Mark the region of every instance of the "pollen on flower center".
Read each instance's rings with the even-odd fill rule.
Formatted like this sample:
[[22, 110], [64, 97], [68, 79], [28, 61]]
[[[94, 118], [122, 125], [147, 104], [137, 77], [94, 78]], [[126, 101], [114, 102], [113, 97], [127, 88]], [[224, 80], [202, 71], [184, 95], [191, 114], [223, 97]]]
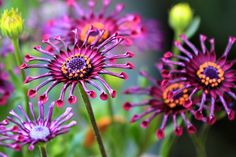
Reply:
[[62, 72], [67, 78], [72, 79], [81, 79], [86, 77], [91, 70], [92, 66], [90, 63], [90, 59], [85, 56], [78, 54], [76, 54], [72, 56], [67, 58], [65, 62], [62, 65], [61, 70]]
[[42, 140], [46, 138], [46, 137], [50, 135], [50, 132], [48, 128], [44, 126], [38, 126], [40, 125], [33, 127], [30, 132], [30, 137], [35, 140]]
[[224, 80], [224, 72], [221, 68], [220, 66], [215, 63], [211, 62], [206, 62], [201, 65], [200, 66], [198, 71], [197, 72], [197, 76], [200, 78], [201, 82], [207, 86], [216, 87]]
[[165, 91], [163, 93], [162, 97], [166, 105], [170, 107], [171, 108], [173, 108], [177, 106], [181, 106], [184, 105], [185, 102], [188, 101], [189, 96], [188, 93], [188, 89], [184, 89], [184, 85], [182, 84], [175, 83], [170, 85], [165, 89]]
[[[100, 40], [104, 40], [108, 38], [109, 34], [108, 30], [106, 30], [105, 26], [100, 22], [94, 22], [92, 23], [86, 24], [82, 29], [80, 35], [81, 40], [84, 41], [86, 40], [87, 33], [88, 31], [91, 27], [92, 26], [96, 29], [100, 30], [104, 29], [102, 30], [105, 30], [105, 31]], [[90, 44], [95, 40], [99, 33], [100, 32], [98, 32], [93, 34], [89, 37], [88, 42]]]

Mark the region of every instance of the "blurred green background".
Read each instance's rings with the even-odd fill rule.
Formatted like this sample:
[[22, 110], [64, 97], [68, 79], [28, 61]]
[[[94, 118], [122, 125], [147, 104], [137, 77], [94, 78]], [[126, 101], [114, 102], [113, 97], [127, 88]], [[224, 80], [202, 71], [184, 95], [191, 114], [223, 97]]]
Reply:
[[[200, 46], [198, 34], [203, 34], [215, 38], [216, 50], [220, 55], [224, 50], [228, 41], [228, 36], [236, 36], [236, 0], [184, 0], [186, 1], [173, 0], [113, 0], [114, 4], [118, 2], [122, 2], [126, 3], [126, 12], [137, 12], [146, 18], [157, 19], [161, 25], [162, 31], [164, 34], [163, 51], [159, 52], [148, 53], [148, 55], [143, 62], [139, 62], [136, 58], [135, 64], [139, 63], [135, 71], [130, 73], [131, 75], [129, 84], [135, 85], [137, 80], [136, 76], [139, 70], [145, 66], [145, 68], [149, 68], [150, 71], [155, 69], [154, 64], [160, 57], [162, 53], [171, 49], [172, 46], [173, 32], [168, 25], [168, 12], [172, 6], [179, 2], [188, 2], [194, 11], [194, 14], [201, 17], [201, 22], [199, 30], [191, 40], [196, 45]], [[236, 135], [234, 134], [236, 131], [236, 121], [230, 122], [225, 118], [210, 128], [206, 142], [207, 153], [208, 157], [236, 157]], [[188, 135], [186, 134], [176, 140], [171, 153], [171, 157], [189, 157], [195, 156], [195, 149]], [[19, 7], [24, 16], [27, 12], [25, 5], [36, 5], [35, 0], [26, 0], [22, 3], [23, 0], [6, 0], [11, 7], [13, 5]], [[156, 155], [159, 151], [159, 147], [162, 141], [158, 141], [149, 151]], [[231, 52], [230, 59], [235, 59], [236, 47], [235, 45]], [[143, 57], [143, 54], [138, 54], [137, 58]], [[132, 124], [137, 126], [140, 124]]]

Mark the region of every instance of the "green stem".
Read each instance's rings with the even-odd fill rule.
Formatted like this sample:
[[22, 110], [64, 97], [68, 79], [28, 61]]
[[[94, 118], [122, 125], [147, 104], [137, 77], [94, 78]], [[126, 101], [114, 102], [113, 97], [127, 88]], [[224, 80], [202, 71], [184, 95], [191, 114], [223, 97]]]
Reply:
[[138, 153], [137, 151], [136, 157], [140, 157], [144, 152], [148, 146], [148, 144], [152, 134], [152, 128], [150, 127], [148, 127], [145, 133], [145, 139], [144, 137], [145, 141], [140, 144], [138, 148]]
[[[176, 30], [175, 32], [174, 41], [172, 42], [174, 42], [179, 39], [179, 36], [184, 32]], [[175, 55], [179, 55], [180, 53], [180, 52], [176, 46], [174, 46], [173, 45], [172, 50]]]
[[46, 144], [42, 145], [40, 145], [39, 148], [41, 156], [42, 157], [47, 157]]
[[107, 157], [106, 153], [102, 140], [101, 136], [99, 132], [99, 130], [97, 126], [95, 118], [91, 104], [87, 94], [84, 89], [80, 84], [79, 87], [79, 88], [84, 102], [89, 115], [90, 120], [92, 124], [93, 129], [95, 133], [95, 134], [99, 147], [102, 157]]
[[170, 152], [172, 148], [172, 147], [174, 144], [176, 140], [176, 136], [175, 135], [171, 135], [166, 137], [165, 136], [165, 140], [164, 138], [161, 148], [161, 152], [160, 150], [161, 157], [168, 157], [170, 156]]
[[197, 152], [197, 157], [207, 157], [206, 151], [205, 148], [203, 141], [199, 138], [198, 138], [196, 134], [194, 134], [190, 136], [195, 147]]
[[[19, 44], [19, 39], [17, 38], [13, 39], [12, 38], [12, 42], [14, 47], [15, 52], [15, 56], [17, 64], [17, 66], [19, 66], [23, 63], [23, 59], [21, 51]], [[29, 100], [29, 99], [27, 95], [27, 88], [24, 86], [22, 86], [22, 91], [24, 95], [25, 103], [26, 110], [28, 114], [30, 113], [29, 104], [28, 106]], [[20, 70], [21, 77], [22, 83], [25, 80], [26, 76], [24, 71], [22, 70]]]

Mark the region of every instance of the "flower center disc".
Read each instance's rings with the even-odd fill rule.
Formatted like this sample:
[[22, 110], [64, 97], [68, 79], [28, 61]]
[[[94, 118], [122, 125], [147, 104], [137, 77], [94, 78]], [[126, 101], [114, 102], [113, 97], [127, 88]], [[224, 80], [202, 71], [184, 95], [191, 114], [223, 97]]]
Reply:
[[[82, 28], [81, 32], [80, 37], [80, 39], [83, 41], [87, 40], [86, 39], [87, 33], [91, 27], [92, 26], [96, 29], [100, 30], [104, 29], [105, 31], [100, 40], [101, 41], [107, 39], [109, 34], [108, 30], [105, 28], [104, 24], [103, 24], [100, 22], [95, 22], [87, 24]], [[100, 32], [93, 32], [95, 33], [91, 34], [88, 40], [89, 45], [90, 44], [98, 37], [99, 33]]]
[[68, 58], [66, 60], [62, 65], [61, 70], [62, 72], [67, 78], [72, 79], [82, 79], [87, 77], [89, 72], [91, 71], [92, 65], [90, 63], [90, 59], [85, 56], [79, 54], [75, 54], [75, 55]]
[[35, 128], [34, 126], [30, 132], [30, 137], [35, 140], [41, 140], [45, 139], [49, 134], [50, 136], [50, 132], [48, 128], [44, 126], [35, 126]]
[[175, 83], [170, 85], [164, 90], [166, 91], [164, 91], [162, 96], [165, 103], [168, 107], [173, 108], [177, 106], [181, 106], [187, 101], [188, 101], [189, 96], [188, 93], [188, 89], [184, 89], [184, 85], [182, 84]]
[[204, 63], [200, 66], [198, 71], [197, 72], [197, 76], [200, 78], [201, 82], [207, 86], [216, 87], [224, 80], [224, 72], [219, 65], [216, 64], [212, 62], [206, 62]]

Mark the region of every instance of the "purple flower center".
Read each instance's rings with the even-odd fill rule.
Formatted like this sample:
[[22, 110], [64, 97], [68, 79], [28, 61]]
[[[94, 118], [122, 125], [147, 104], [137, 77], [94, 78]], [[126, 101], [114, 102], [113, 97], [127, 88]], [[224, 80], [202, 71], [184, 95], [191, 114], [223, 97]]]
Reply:
[[67, 78], [72, 79], [83, 79], [87, 77], [90, 72], [92, 67], [90, 63], [90, 59], [83, 55], [77, 54], [75, 54], [75, 55], [68, 58], [66, 60], [62, 65], [61, 70], [62, 72]]
[[197, 75], [201, 82], [202, 83], [207, 86], [213, 87], [217, 87], [224, 79], [224, 72], [221, 68], [220, 66], [213, 62], [206, 62], [201, 65], [200, 66], [198, 72], [197, 70]]
[[205, 68], [203, 73], [205, 76], [210, 78], [211, 79], [218, 79], [219, 78], [217, 69], [215, 67], [209, 66]]
[[43, 140], [49, 136], [50, 134], [49, 128], [48, 128], [45, 126], [35, 126], [31, 129], [30, 133], [30, 137], [35, 140]]

